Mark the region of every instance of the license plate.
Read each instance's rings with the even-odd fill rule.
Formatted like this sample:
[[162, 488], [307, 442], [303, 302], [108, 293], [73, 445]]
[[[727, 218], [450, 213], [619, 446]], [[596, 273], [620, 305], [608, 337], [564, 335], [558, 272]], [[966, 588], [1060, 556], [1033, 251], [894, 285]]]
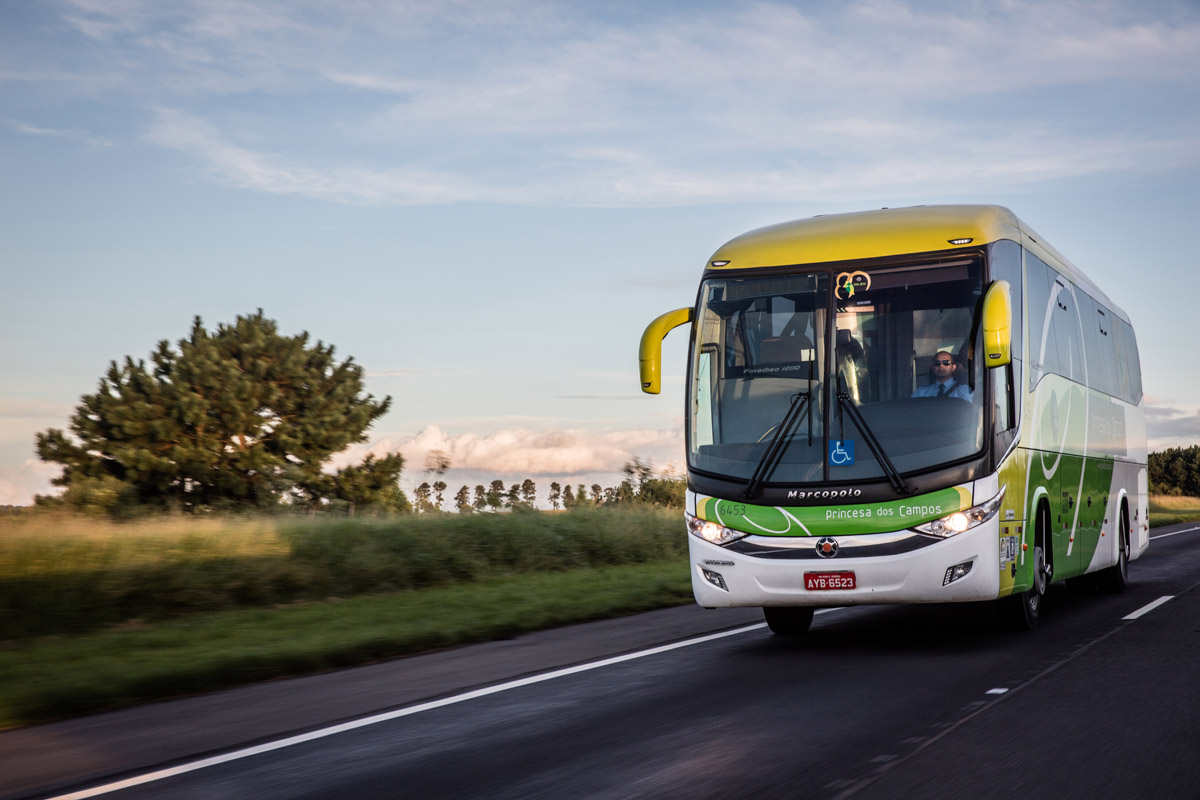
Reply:
[[837, 572], [809, 572], [804, 575], [806, 590], [840, 590], [856, 588], [856, 577], [854, 571], [841, 571]]

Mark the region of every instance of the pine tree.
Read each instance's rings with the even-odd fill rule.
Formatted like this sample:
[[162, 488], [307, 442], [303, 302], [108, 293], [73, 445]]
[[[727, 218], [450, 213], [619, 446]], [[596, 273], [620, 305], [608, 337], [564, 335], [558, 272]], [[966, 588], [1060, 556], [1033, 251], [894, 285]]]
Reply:
[[565, 509], [570, 509], [574, 507], [576, 501], [573, 489], [569, 483], [563, 488], [562, 495], [562, 501]]
[[490, 484], [486, 496], [486, 501], [488, 506], [493, 509], [498, 509], [502, 507], [504, 502], [505, 487], [501, 480], [493, 480]]
[[468, 514], [473, 512], [474, 508], [471, 502], [471, 492], [468, 486], [463, 485], [457, 493], [454, 498], [456, 508], [460, 514]]
[[412, 508], [407, 498], [398, 486], [399, 479], [404, 460], [402, 454], [396, 453], [377, 460], [370, 453], [359, 466], [347, 466], [332, 475], [321, 476], [330, 484], [320, 493], [325, 496], [335, 498], [335, 505], [344, 503], [351, 516], [361, 511], [411, 512]]
[[442, 480], [438, 480], [431, 485], [434, 493], [434, 501], [436, 508], [440, 511], [444, 501], [444, 491], [448, 488], [446, 483]]
[[424, 514], [433, 512], [435, 508], [432, 502], [432, 488], [428, 482], [423, 482], [415, 489], [414, 494], [416, 502], [416, 510], [420, 513]]
[[474, 488], [474, 508], [478, 511], [483, 511], [487, 506], [487, 493], [485, 487], [482, 485], [476, 485]]
[[[400, 462], [386, 458], [361, 464], [358, 475], [330, 481], [322, 469], [330, 457], [350, 444], [365, 441], [364, 431], [390, 408], [390, 396], [378, 401], [363, 392], [362, 368], [350, 358], [338, 363], [331, 345], [311, 344], [307, 333], [285, 337], [261, 310], [209, 332], [197, 316], [188, 337], [178, 341], [175, 349], [164, 339], [150, 355], [150, 364], [127, 356], [122, 364], [113, 361], [94, 394], [84, 395], [69, 424], [71, 436], [56, 428], [37, 435], [37, 451], [42, 460], [63, 465], [63, 474], [54, 483], [67, 488], [66, 501], [102, 486], [121, 503], [187, 510], [242, 507], [271, 507], [290, 500], [318, 508], [334, 503], [395, 505], [400, 501], [387, 480], [398, 474]], [[352, 487], [353, 498], [337, 496]], [[378, 494], [362, 492], [375, 485]]]
[[536, 485], [532, 479], [528, 478], [523, 481], [520, 488], [520, 492], [523, 503], [529, 508], [533, 508], [536, 503]]
[[558, 510], [562, 499], [562, 493], [560, 484], [556, 482], [551, 482], [548, 500], [553, 510]]

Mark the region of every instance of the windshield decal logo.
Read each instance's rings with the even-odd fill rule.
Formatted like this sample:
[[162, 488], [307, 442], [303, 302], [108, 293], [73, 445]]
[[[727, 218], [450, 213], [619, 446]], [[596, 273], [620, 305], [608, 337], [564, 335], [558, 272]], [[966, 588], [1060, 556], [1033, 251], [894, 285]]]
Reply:
[[855, 462], [855, 444], [854, 440], [833, 440], [829, 442], [829, 464], [836, 466], [852, 466]]
[[859, 497], [862, 493], [862, 489], [856, 489], [842, 488], [840, 489], [812, 490], [811, 491], [795, 490], [790, 490], [787, 495], [787, 499], [793, 499], [832, 498]]
[[842, 272], [837, 276], [836, 285], [836, 294], [839, 299], [847, 300], [853, 298], [856, 293], [868, 291], [871, 285], [871, 277], [863, 271]]

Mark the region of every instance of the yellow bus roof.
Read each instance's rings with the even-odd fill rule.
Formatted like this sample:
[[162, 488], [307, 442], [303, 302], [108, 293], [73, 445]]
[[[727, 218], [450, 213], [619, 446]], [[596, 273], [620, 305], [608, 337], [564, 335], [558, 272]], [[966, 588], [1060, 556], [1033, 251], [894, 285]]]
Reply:
[[746, 268], [841, 261], [952, 249], [951, 240], [969, 239], [963, 246], [976, 246], [1004, 238], [1020, 241], [1020, 223], [1012, 212], [999, 206], [948, 205], [887, 209], [821, 216], [759, 228], [732, 239], [716, 251], [711, 260], [713, 268]]
[[1015, 240], [1053, 266], [1094, 297], [1127, 318], [1094, 283], [1042, 239], [1007, 208], [995, 205], [930, 205], [820, 216], [759, 228], [738, 236], [724, 244], [711, 256], [708, 267], [714, 270], [757, 268], [835, 262], [951, 250], [959, 248], [973, 249], [1001, 239]]

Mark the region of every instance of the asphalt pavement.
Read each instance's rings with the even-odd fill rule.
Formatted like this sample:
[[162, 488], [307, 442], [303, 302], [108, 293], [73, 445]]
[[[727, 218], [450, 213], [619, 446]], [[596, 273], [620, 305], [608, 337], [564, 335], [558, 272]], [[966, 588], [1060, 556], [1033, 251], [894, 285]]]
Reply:
[[304, 678], [286, 680], [0, 733], [0, 797], [48, 797], [101, 784], [112, 797], [232, 798], [441, 797], [535, 798], [720, 797], [1011, 797], [1200, 797], [1197, 664], [1200, 653], [1200, 525], [1155, 530], [1151, 549], [1130, 567], [1131, 585], [1124, 595], [1101, 595], [1051, 587], [1041, 627], [1031, 634], [998, 631], [986, 605], [855, 608], [820, 613], [809, 636], [795, 641], [769, 635], [756, 609], [707, 611], [687, 606]]

